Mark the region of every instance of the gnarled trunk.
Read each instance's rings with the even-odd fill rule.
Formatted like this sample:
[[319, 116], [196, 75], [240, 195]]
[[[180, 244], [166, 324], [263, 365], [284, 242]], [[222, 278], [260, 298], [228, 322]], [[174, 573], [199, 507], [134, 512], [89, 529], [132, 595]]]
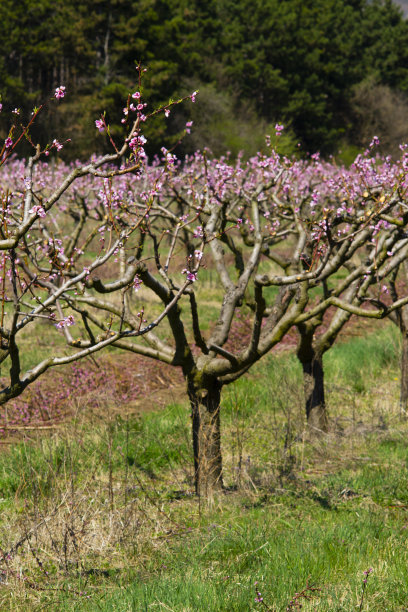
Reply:
[[402, 415], [408, 416], [408, 335], [406, 332], [402, 332], [402, 340], [401, 363], [401, 373], [400, 396], [400, 407]]
[[216, 378], [208, 378], [202, 377], [198, 380], [188, 380], [188, 393], [192, 409], [192, 427], [195, 474], [195, 487], [197, 495], [207, 498], [215, 491], [223, 489], [220, 426], [220, 399], [222, 386]]
[[324, 374], [322, 357], [315, 354], [311, 360], [302, 361], [304, 384], [304, 388], [306, 411], [308, 425], [315, 430], [327, 431], [328, 427], [327, 415], [325, 402], [324, 385]]
[[321, 323], [319, 319], [316, 324], [303, 324], [298, 326], [298, 330], [300, 335], [297, 356], [302, 365], [303, 371], [305, 406], [306, 410], [307, 422], [313, 432], [327, 431], [328, 427], [328, 422], [325, 402], [324, 385], [324, 375], [322, 351], [315, 349], [314, 342], [314, 335], [317, 325]]

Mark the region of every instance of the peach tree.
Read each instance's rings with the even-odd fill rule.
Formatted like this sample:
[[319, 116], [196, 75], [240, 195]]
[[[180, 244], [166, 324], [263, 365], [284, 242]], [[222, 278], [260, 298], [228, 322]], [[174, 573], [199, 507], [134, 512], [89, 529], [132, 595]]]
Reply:
[[[68, 167], [53, 160], [54, 154], [60, 152], [66, 144], [55, 139], [47, 145], [36, 143], [32, 133], [36, 119], [49, 103], [61, 103], [67, 92], [63, 86], [58, 87], [49, 101], [33, 111], [27, 123], [23, 124], [19, 109], [12, 110], [12, 125], [0, 151], [1, 203], [0, 236], [0, 363], [9, 364], [9, 377], [1, 380], [0, 405], [22, 393], [24, 389], [50, 368], [86, 357], [126, 336], [142, 336], [160, 323], [191, 282], [188, 277], [166, 306], [149, 321], [139, 312], [137, 329], [127, 330], [124, 319], [126, 292], [138, 289], [137, 265], [123, 267], [123, 252], [148, 221], [150, 205], [149, 198], [140, 197], [138, 205], [127, 206], [121, 192], [124, 178], [129, 176], [139, 185], [144, 184], [145, 160], [143, 128], [145, 121], [158, 112], [168, 114], [180, 99], [149, 113], [143, 100], [139, 81], [139, 88], [129, 96], [123, 111], [123, 137], [120, 145], [113, 140], [105, 114], [95, 121], [95, 128], [108, 136], [113, 152], [83, 163], [78, 162]], [[73, 308], [78, 297], [84, 294], [90, 278], [96, 275], [114, 275], [114, 281], [106, 286], [118, 296], [120, 305], [110, 316], [109, 324], [102, 334], [94, 335], [87, 316], [77, 315]], [[35, 352], [38, 320], [55, 329], [57, 341], [50, 341], [45, 356]], [[68, 352], [61, 345], [61, 336], [73, 346], [70, 328], [82, 329], [89, 341], [77, 343], [75, 350]], [[17, 159], [18, 144], [24, 139], [31, 144], [34, 153], [26, 162]], [[36, 355], [26, 368], [20, 354], [28, 350]], [[88, 191], [95, 196], [95, 206], [88, 205]]]

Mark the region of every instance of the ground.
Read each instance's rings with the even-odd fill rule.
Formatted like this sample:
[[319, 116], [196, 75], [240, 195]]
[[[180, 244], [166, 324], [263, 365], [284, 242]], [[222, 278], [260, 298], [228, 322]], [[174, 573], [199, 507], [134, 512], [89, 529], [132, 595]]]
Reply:
[[[11, 439], [3, 437], [5, 451], [0, 456], [0, 546], [3, 553], [0, 596], [0, 610], [174, 610], [178, 612], [201, 610], [230, 611], [303, 609], [308, 610], [407, 610], [408, 556], [407, 544], [408, 510], [408, 423], [400, 412], [398, 398], [398, 335], [395, 327], [386, 324], [379, 333], [351, 334], [330, 351], [325, 362], [330, 432], [317, 440], [309, 436], [304, 421], [300, 372], [290, 348], [260, 363], [251, 373], [227, 389], [221, 403], [225, 491], [208, 502], [194, 497], [188, 404], [181, 379], [160, 365], [144, 365], [131, 355], [110, 354], [60, 374], [77, 381], [75, 392], [52, 405], [52, 389], [61, 388], [48, 378], [40, 386], [43, 415], [49, 414], [51, 428], [18, 429]], [[54, 421], [51, 412], [61, 405]], [[26, 405], [35, 407], [34, 396]]]

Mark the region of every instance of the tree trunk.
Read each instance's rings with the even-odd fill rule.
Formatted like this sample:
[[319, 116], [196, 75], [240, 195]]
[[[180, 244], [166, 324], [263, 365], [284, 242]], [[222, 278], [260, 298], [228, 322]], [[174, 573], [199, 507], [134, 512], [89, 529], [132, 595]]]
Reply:
[[325, 404], [324, 383], [324, 374], [322, 356], [315, 355], [310, 361], [302, 361], [304, 384], [304, 388], [306, 407], [306, 412], [308, 425], [315, 430], [327, 431], [328, 427], [326, 408]]
[[401, 364], [401, 375], [400, 394], [400, 408], [403, 415], [407, 416], [408, 404], [408, 334], [403, 332], [402, 333], [402, 341]]
[[222, 471], [221, 439], [220, 434], [220, 399], [222, 386], [217, 379], [212, 378], [205, 381], [201, 379], [199, 383], [195, 380], [188, 380], [188, 393], [192, 409], [192, 427], [196, 494], [205, 498], [211, 497], [212, 493], [223, 488]]

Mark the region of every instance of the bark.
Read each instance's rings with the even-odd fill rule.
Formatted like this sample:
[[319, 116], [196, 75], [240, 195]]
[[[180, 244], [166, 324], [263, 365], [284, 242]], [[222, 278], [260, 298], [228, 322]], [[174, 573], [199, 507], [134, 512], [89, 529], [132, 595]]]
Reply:
[[325, 403], [324, 384], [324, 374], [322, 356], [314, 355], [312, 359], [307, 361], [302, 361], [304, 384], [304, 388], [306, 411], [308, 425], [315, 430], [327, 431], [328, 427], [326, 407]]
[[402, 414], [407, 415], [408, 409], [408, 334], [403, 332], [402, 335], [402, 341], [401, 364], [401, 374], [400, 397], [400, 406]]
[[312, 360], [302, 363], [303, 371], [303, 383], [305, 394], [307, 424], [315, 430], [327, 431], [327, 416], [325, 399], [324, 394], [324, 379], [323, 362], [322, 357], [315, 356]]
[[220, 399], [222, 386], [216, 378], [212, 378], [205, 380], [188, 380], [188, 393], [192, 410], [192, 427], [196, 494], [205, 498], [211, 497], [214, 492], [223, 488], [220, 426]]
[[328, 430], [328, 422], [325, 402], [324, 383], [323, 356], [323, 351], [317, 350], [314, 345], [314, 333], [320, 321], [318, 320], [313, 324], [302, 324], [298, 326], [299, 336], [299, 343], [297, 351], [297, 356], [302, 365], [303, 370], [305, 405], [308, 426], [315, 432]]

